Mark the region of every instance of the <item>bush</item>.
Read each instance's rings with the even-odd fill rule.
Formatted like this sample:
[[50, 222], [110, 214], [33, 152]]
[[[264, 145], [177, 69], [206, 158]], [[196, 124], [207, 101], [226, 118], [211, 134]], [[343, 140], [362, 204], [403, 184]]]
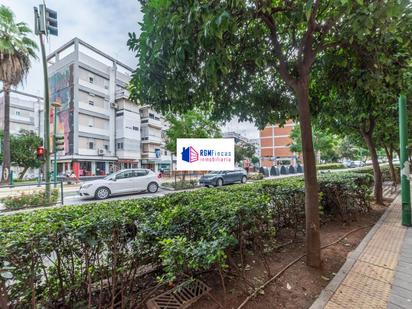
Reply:
[[[284, 227], [304, 228], [304, 182], [300, 176], [286, 179], [266, 180], [251, 184], [176, 193], [157, 198], [116, 201], [50, 209], [44, 209], [33, 212], [0, 217], [0, 274], [7, 286], [7, 294], [12, 307], [21, 308], [30, 306], [34, 294], [38, 307], [60, 307], [64, 302], [69, 308], [87, 306], [84, 301], [90, 298], [93, 306], [97, 306], [100, 299], [110, 304], [112, 295], [117, 295], [116, 302], [121, 299], [126, 307], [132, 306], [139, 294], [135, 287], [143, 281], [136, 276], [144, 265], [163, 265], [161, 275], [164, 279], [171, 280], [184, 274], [191, 275], [199, 271], [226, 267], [228, 258], [246, 246], [261, 248], [274, 243], [277, 232]], [[324, 215], [334, 214], [338, 207], [339, 213], [348, 212], [366, 211], [368, 207], [370, 175], [350, 173], [319, 176], [321, 203], [324, 209]]]
[[323, 164], [317, 165], [317, 170], [328, 170], [339, 169], [343, 169], [347, 167], [342, 163], [325, 163], [327, 164]]
[[[381, 164], [380, 167], [382, 175], [382, 179], [384, 182], [387, 181], [393, 181], [390, 170], [389, 165], [390, 164]], [[364, 167], [355, 169], [355, 170], [352, 171], [356, 173], [368, 174], [373, 176], [373, 166], [366, 166]], [[400, 172], [400, 168], [399, 164], [395, 164], [394, 167], [395, 167], [395, 171], [399, 178]]]
[[260, 180], [264, 178], [264, 175], [261, 173], [251, 173], [248, 175], [248, 179], [251, 180]]
[[181, 181], [171, 182], [165, 182], [161, 184], [162, 187], [171, 188], [178, 190], [189, 189], [194, 188], [199, 186], [198, 184], [198, 180], [179, 180]]
[[56, 204], [58, 200], [59, 194], [59, 189], [55, 189], [51, 191], [50, 201], [46, 205], [46, 196], [45, 191], [39, 191], [31, 193], [22, 193], [17, 196], [13, 196], [1, 199], [1, 201], [7, 209], [13, 210], [31, 207], [36, 207], [52, 205]]

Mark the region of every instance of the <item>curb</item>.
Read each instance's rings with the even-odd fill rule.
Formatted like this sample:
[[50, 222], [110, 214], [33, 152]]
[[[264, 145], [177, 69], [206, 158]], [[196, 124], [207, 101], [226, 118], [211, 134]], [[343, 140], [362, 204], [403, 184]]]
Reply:
[[[323, 309], [346, 277], [352, 268], [355, 263], [361, 255], [371, 239], [376, 233], [380, 226], [381, 226], [391, 210], [392, 204], [387, 208], [382, 216], [363, 239], [354, 251], [349, 254], [346, 261], [335, 276], [328, 285], [324, 288], [319, 296], [311, 306], [309, 309]], [[395, 197], [394, 201], [397, 199]]]

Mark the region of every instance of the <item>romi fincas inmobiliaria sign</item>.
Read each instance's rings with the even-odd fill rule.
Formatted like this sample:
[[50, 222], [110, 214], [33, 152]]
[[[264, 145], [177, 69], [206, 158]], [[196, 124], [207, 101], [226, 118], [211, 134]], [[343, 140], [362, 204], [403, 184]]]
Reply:
[[196, 171], [219, 170], [234, 170], [234, 138], [181, 138], [177, 140], [177, 170], [182, 171]]

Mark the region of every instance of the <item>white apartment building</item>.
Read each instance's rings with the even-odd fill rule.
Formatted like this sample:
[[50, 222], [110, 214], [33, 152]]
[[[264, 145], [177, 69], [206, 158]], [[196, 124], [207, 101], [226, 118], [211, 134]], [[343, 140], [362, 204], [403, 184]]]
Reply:
[[[164, 150], [164, 144], [162, 138], [162, 130], [165, 124], [162, 117], [147, 107], [140, 106], [128, 100], [127, 86], [131, 78], [132, 68], [131, 68], [80, 39], [75, 38], [48, 56], [48, 71], [51, 102], [57, 101], [62, 104], [57, 113], [57, 133], [64, 136], [64, 151], [58, 154], [58, 168], [61, 173], [70, 169], [80, 176], [105, 175], [121, 168], [140, 167], [148, 167], [155, 171], [171, 166], [170, 154]], [[51, 112], [51, 132], [52, 130], [53, 112]]]
[[[43, 132], [43, 118], [42, 114], [43, 106], [43, 98], [35, 95], [20, 91], [14, 90], [10, 90], [10, 134], [14, 135], [19, 133], [22, 130], [30, 131], [42, 136]], [[4, 94], [2, 90], [0, 90], [0, 129], [4, 128]]]

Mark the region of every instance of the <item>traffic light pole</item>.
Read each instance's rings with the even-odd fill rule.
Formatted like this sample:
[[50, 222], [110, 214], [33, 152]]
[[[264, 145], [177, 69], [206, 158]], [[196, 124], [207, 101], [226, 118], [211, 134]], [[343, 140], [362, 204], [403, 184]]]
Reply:
[[53, 126], [54, 127], [53, 134], [53, 144], [54, 156], [54, 160], [53, 175], [54, 187], [56, 187], [57, 181], [57, 141], [56, 137], [57, 125], [57, 107], [58, 106], [54, 105], [54, 109], [53, 118], [54, 121]]
[[47, 204], [50, 197], [50, 123], [49, 119], [50, 115], [49, 89], [48, 83], [47, 62], [44, 42], [45, 36], [41, 32], [39, 35], [41, 48], [42, 60], [43, 64], [44, 82], [44, 140], [43, 144], [45, 152], [44, 153], [45, 161], [44, 166], [44, 170], [46, 186], [46, 190]]
[[407, 226], [411, 226], [411, 211], [410, 188], [410, 170], [408, 158], [407, 144], [408, 140], [407, 134], [408, 130], [407, 121], [407, 115], [406, 98], [404, 95], [400, 95], [399, 100], [399, 111], [400, 145], [400, 151], [401, 181], [402, 212], [402, 225]]

